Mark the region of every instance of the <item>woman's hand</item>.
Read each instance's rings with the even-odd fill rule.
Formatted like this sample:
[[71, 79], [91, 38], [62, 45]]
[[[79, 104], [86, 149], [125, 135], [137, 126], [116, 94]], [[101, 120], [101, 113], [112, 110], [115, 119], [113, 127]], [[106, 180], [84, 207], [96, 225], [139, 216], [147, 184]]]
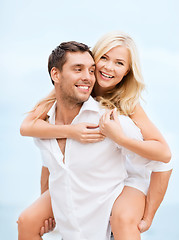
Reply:
[[82, 143], [95, 143], [104, 140], [105, 137], [98, 128], [99, 128], [99, 125], [88, 123], [78, 123], [80, 124], [70, 125], [70, 130], [67, 138], [71, 138]]
[[119, 120], [118, 117], [117, 109], [114, 109], [104, 114], [103, 115], [100, 120], [99, 122], [99, 126], [101, 133], [107, 137], [108, 137], [114, 141], [120, 144], [122, 144], [125, 138], [125, 135], [123, 131]]
[[150, 227], [152, 223], [152, 221], [150, 221], [146, 219], [147, 220], [142, 219], [138, 226], [140, 232], [142, 233], [148, 230]]
[[43, 236], [44, 234], [54, 230], [54, 229], [56, 225], [55, 219], [50, 218], [46, 220], [45, 219], [44, 226], [41, 227], [40, 232], [40, 236]]

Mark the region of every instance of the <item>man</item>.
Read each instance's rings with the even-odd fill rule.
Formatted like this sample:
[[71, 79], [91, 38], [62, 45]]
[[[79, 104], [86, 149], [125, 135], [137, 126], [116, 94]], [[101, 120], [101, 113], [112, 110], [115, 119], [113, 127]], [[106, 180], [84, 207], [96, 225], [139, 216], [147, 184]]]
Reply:
[[[112, 149], [117, 149], [116, 145], [111, 140], [106, 139], [102, 142], [94, 144], [84, 144], [68, 139], [58, 140], [58, 146], [55, 138], [51, 140], [37, 140], [39, 145], [46, 157], [44, 160], [44, 166], [48, 167], [50, 174], [50, 191], [53, 209], [57, 225], [64, 239], [80, 239], [108, 239], [110, 233], [109, 224], [109, 220], [112, 203], [121, 192], [123, 187], [123, 181], [126, 176], [126, 172], [122, 156], [120, 161], [118, 151], [114, 151], [111, 156]], [[50, 123], [63, 124], [73, 124], [78, 121], [82, 122], [88, 119], [89, 122], [97, 124], [104, 110], [99, 107], [98, 103], [89, 97], [95, 82], [94, 69], [95, 71], [95, 64], [89, 50], [84, 52], [80, 50], [76, 52], [67, 51], [66, 56], [66, 61], [61, 71], [56, 67], [56, 63], [50, 70], [52, 79], [55, 87], [57, 101], [48, 114]], [[53, 157], [52, 162], [47, 155], [47, 151], [59, 157]], [[106, 179], [106, 172], [110, 172], [109, 176]], [[52, 149], [48, 149], [51, 143]], [[112, 156], [113, 161], [109, 161]], [[47, 149], [46, 155], [44, 153]]]
[[[57, 225], [64, 239], [83, 240], [87, 239], [96, 240], [108, 240], [110, 236], [110, 229], [109, 220], [112, 207], [115, 200], [120, 194], [123, 188], [125, 179], [127, 175], [124, 164], [125, 158], [125, 152], [123, 148], [117, 145], [107, 137], [104, 141], [93, 144], [82, 144], [71, 139], [60, 139], [42, 140], [38, 139], [37, 142], [43, 154], [43, 159], [44, 165], [50, 173], [50, 184], [49, 188], [51, 196], [53, 210]], [[86, 45], [73, 42], [62, 43], [62, 44], [53, 51], [49, 59], [49, 71], [56, 90], [56, 102], [53, 106], [48, 114], [50, 123], [55, 124], [73, 124], [87, 121], [92, 123], [97, 124], [104, 111], [95, 100], [89, 97], [95, 82], [94, 70], [95, 66], [91, 53]], [[120, 122], [123, 127], [127, 125], [126, 134], [136, 137], [141, 137], [131, 121], [126, 117], [120, 115]], [[150, 207], [147, 207], [147, 215], [151, 212]], [[156, 208], [156, 204], [153, 205], [152, 210]], [[160, 196], [158, 203], [162, 200]], [[164, 193], [167, 187], [161, 192]]]

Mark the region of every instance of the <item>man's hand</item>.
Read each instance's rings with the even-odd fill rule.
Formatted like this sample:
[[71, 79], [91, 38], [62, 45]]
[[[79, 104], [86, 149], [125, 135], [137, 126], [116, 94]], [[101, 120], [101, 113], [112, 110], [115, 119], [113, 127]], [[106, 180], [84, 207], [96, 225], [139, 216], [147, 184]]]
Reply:
[[41, 194], [42, 194], [49, 189], [49, 173], [50, 175], [48, 168], [43, 166], [42, 165], [41, 176]]
[[51, 231], [55, 228], [56, 224], [55, 219], [51, 218], [47, 219], [49, 220], [45, 220], [44, 224], [45, 225], [41, 227], [40, 232], [40, 236], [44, 236], [42, 235]]
[[163, 199], [167, 189], [168, 185], [168, 184], [172, 170], [168, 170], [170, 171], [160, 172], [153, 172], [152, 171], [150, 184], [146, 199], [146, 204], [143, 218], [139, 224], [138, 227], [140, 231], [140, 232], [144, 232], [148, 230], [149, 229], [151, 225], [156, 212], [160, 205]]

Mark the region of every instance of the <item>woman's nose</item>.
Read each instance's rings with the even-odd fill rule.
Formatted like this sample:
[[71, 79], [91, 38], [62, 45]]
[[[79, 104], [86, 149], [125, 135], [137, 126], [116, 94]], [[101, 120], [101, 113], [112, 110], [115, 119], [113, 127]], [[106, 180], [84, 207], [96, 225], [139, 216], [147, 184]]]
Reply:
[[109, 71], [110, 71], [114, 70], [113, 63], [109, 61], [105, 63], [104, 68]]

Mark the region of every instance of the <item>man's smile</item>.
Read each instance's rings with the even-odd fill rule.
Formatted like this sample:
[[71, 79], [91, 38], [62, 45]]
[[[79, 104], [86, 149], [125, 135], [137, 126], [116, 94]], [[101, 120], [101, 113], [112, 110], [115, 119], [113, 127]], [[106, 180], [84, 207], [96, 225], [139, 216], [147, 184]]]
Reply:
[[77, 88], [83, 91], [88, 92], [90, 88], [90, 86], [88, 85], [75, 85]]

